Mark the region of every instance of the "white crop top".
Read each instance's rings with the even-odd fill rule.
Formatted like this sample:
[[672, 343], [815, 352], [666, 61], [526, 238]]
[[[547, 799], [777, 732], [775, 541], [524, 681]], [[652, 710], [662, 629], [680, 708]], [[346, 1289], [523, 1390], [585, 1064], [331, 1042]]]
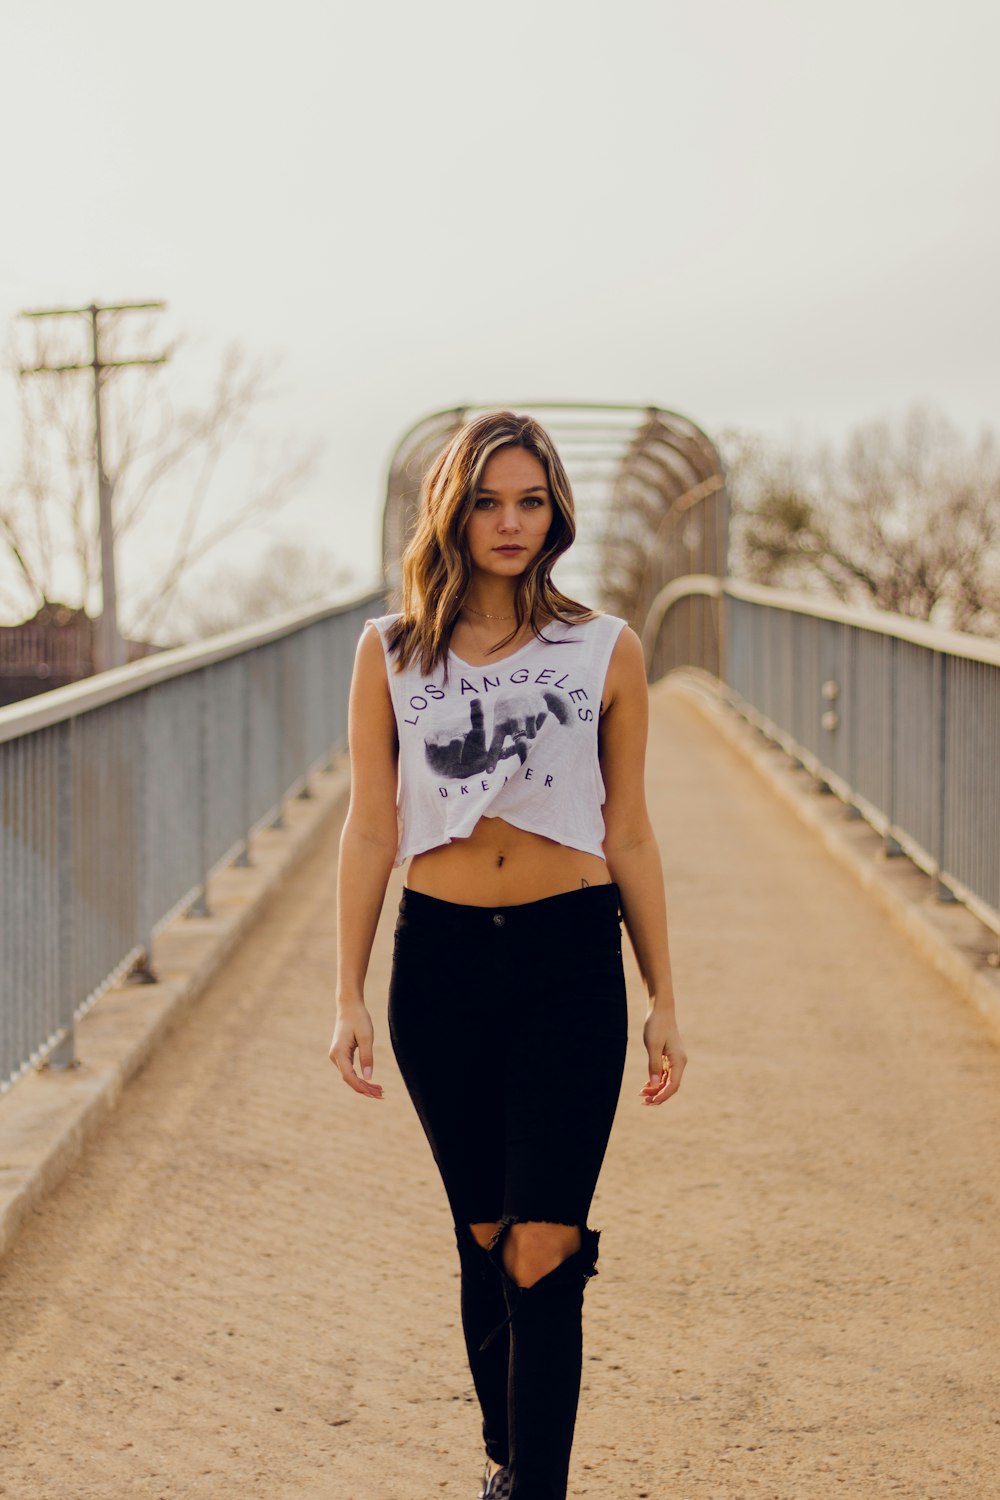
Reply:
[[549, 643], [535, 639], [491, 665], [472, 666], [450, 651], [447, 684], [443, 661], [428, 677], [415, 659], [401, 675], [386, 650], [386, 631], [398, 613], [373, 619], [382, 640], [399, 739], [397, 795], [398, 844], [394, 867], [414, 855], [470, 834], [481, 816], [497, 817], [568, 846], [603, 857], [605, 788], [598, 759], [598, 720], [608, 664], [624, 620], [606, 613], [581, 623], [552, 622], [541, 628]]

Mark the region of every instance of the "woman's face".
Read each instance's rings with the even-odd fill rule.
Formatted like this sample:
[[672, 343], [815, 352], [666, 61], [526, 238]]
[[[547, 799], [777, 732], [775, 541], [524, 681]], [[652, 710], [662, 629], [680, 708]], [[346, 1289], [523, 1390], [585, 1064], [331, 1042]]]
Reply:
[[466, 539], [473, 570], [494, 576], [515, 578], [521, 575], [543, 549], [553, 519], [554, 509], [544, 466], [534, 454], [521, 447], [506, 447], [492, 454], [485, 466], [467, 523]]

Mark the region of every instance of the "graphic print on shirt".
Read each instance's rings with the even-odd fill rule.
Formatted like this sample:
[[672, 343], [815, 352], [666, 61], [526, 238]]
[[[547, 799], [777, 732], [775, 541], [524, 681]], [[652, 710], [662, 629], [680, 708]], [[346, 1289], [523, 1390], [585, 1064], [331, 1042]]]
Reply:
[[397, 612], [372, 620], [382, 637], [398, 742], [397, 813], [398, 834], [394, 868], [412, 856], [470, 836], [482, 817], [493, 817], [601, 857], [605, 832], [602, 808], [606, 796], [598, 757], [602, 690], [614, 641], [627, 622], [607, 615], [551, 633], [557, 638], [532, 643], [497, 663], [469, 664], [453, 653], [428, 673], [418, 659], [400, 672], [387, 642], [389, 628], [401, 615]]
[[461, 780], [479, 772], [493, 773], [500, 761], [516, 756], [523, 767], [528, 754], [529, 742], [534, 740], [546, 722], [565, 727], [572, 723], [572, 715], [566, 699], [554, 690], [506, 693], [493, 701], [493, 724], [490, 738], [487, 744], [483, 701], [477, 697], [468, 703], [468, 720], [440, 727], [424, 738], [426, 762], [436, 775]]

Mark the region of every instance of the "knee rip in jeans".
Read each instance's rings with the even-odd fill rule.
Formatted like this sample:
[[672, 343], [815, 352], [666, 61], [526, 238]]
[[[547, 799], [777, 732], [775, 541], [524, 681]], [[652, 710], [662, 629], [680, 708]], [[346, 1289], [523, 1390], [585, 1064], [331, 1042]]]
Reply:
[[[487, 1253], [494, 1250], [512, 1226], [523, 1225], [541, 1229], [555, 1227], [579, 1231], [580, 1226], [572, 1221], [544, 1220], [512, 1215], [500, 1220], [485, 1220], [466, 1223], [456, 1223], [456, 1233], [462, 1249], [474, 1246]], [[546, 1270], [552, 1269], [580, 1247], [580, 1238], [576, 1238], [576, 1243], [562, 1254], [556, 1253]], [[519, 1235], [514, 1238], [522, 1243], [532, 1237]], [[551, 1240], [551, 1235], [538, 1237]]]
[[[581, 1274], [585, 1281], [598, 1273], [596, 1264], [600, 1232], [587, 1226], [566, 1221], [533, 1219], [519, 1215], [507, 1215], [500, 1220], [486, 1247], [489, 1257], [521, 1291], [527, 1291], [550, 1277], [564, 1265]], [[508, 1268], [508, 1262], [512, 1257], [503, 1250], [514, 1226], [524, 1226], [526, 1232], [514, 1234], [514, 1242], [531, 1244], [531, 1230], [535, 1228], [543, 1229], [555, 1226], [576, 1231], [576, 1243], [568, 1248], [549, 1248], [541, 1257], [544, 1267], [529, 1284], [522, 1283]], [[551, 1242], [552, 1236], [541, 1236]]]
[[[480, 1347], [484, 1349], [503, 1329], [512, 1323], [523, 1299], [558, 1294], [560, 1288], [578, 1287], [581, 1292], [589, 1279], [598, 1274], [597, 1261], [600, 1232], [586, 1225], [572, 1224], [561, 1221], [530, 1219], [524, 1216], [510, 1215], [500, 1219], [484, 1253], [498, 1270], [505, 1285], [509, 1311], [507, 1317], [489, 1334]], [[579, 1230], [580, 1243], [529, 1284], [521, 1285], [510, 1274], [504, 1260], [504, 1241], [514, 1224], [556, 1224]]]

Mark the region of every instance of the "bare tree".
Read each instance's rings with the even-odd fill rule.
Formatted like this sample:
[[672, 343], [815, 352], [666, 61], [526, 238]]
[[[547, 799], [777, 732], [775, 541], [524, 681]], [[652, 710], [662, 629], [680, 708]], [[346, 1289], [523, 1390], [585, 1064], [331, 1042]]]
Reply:
[[846, 602], [866, 604], [964, 631], [990, 635], [1000, 632], [1000, 452], [996, 435], [987, 428], [972, 442], [942, 414], [916, 402], [896, 425], [885, 419], [861, 424], [849, 434], [840, 450], [826, 443], [809, 453], [731, 430], [721, 437], [733, 508], [731, 567], [735, 574], [765, 583], [824, 592]]
[[[222, 513], [207, 521], [205, 505], [218, 481], [219, 467], [269, 397], [263, 364], [253, 364], [238, 343], [227, 347], [205, 403], [174, 411], [160, 376], [121, 371], [105, 385], [107, 422], [106, 467], [113, 486], [116, 552], [126, 561], [120, 569], [122, 629], [130, 637], [154, 639], [172, 608], [183, 579], [197, 562], [235, 534], [280, 511], [314, 469], [321, 447], [286, 438], [276, 452], [259, 441], [254, 479]], [[71, 378], [17, 378], [19, 359], [11, 339], [4, 363], [17, 382], [21, 445], [19, 465], [0, 487], [0, 555], [8, 564], [0, 580], [0, 607], [6, 615], [28, 613], [56, 600], [94, 607], [100, 573], [91, 403], [84, 382]], [[141, 566], [128, 567], [129, 552], [141, 559]]]
[[179, 643], [195, 642], [225, 631], [262, 621], [284, 611], [322, 600], [354, 587], [358, 581], [354, 570], [338, 563], [332, 555], [314, 547], [286, 543], [270, 548], [262, 561], [250, 568], [225, 565], [215, 571], [200, 585], [194, 580], [180, 588], [166, 622], [172, 639]]
[[[84, 385], [73, 381], [40, 381], [33, 391], [17, 374], [19, 362], [12, 342], [8, 343], [2, 364], [15, 386], [21, 452], [17, 466], [0, 480], [0, 552], [8, 566], [0, 578], [0, 607], [5, 615], [31, 613], [67, 594], [81, 605], [94, 588], [99, 539], [90, 533], [85, 520], [88, 498], [94, 487], [93, 441], [85, 438], [92, 411]], [[54, 475], [58, 470], [58, 503], [53, 503]]]

